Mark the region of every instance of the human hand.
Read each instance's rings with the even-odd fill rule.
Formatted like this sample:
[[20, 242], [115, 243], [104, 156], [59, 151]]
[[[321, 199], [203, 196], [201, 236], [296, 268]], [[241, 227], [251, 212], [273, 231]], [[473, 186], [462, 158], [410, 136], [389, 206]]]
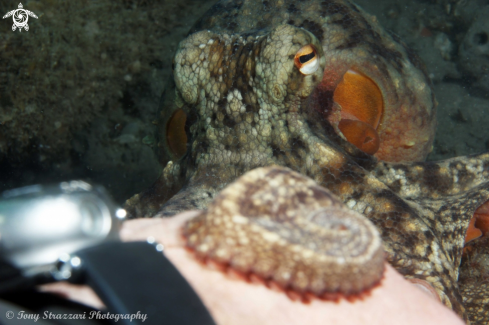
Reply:
[[164, 253], [191, 285], [200, 297], [217, 323], [238, 325], [244, 324], [371, 324], [465, 324], [458, 316], [427, 293], [421, 291], [405, 279], [387, 263], [384, 277], [380, 285], [372, 290], [370, 296], [352, 303], [342, 298], [338, 303], [314, 299], [308, 304], [290, 300], [284, 293], [272, 290], [262, 285], [246, 282], [214, 269], [198, 261], [185, 248], [185, 243], [180, 231], [185, 221], [196, 216], [199, 211], [189, 211], [171, 218], [159, 219], [138, 219], [125, 222], [120, 236], [124, 241], [145, 240], [150, 236], [165, 246]]

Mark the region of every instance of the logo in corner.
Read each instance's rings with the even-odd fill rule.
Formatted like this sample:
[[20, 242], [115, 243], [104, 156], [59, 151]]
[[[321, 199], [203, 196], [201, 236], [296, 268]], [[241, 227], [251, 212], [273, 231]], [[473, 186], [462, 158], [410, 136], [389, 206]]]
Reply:
[[29, 29], [29, 27], [27, 23], [28, 21], [28, 16], [30, 16], [37, 19], [39, 17], [32, 12], [28, 10], [23, 9], [23, 5], [19, 2], [18, 8], [9, 12], [3, 16], [3, 19], [13, 16], [13, 21], [12, 30], [15, 31], [18, 27], [19, 31], [21, 31], [23, 27], [27, 32]]

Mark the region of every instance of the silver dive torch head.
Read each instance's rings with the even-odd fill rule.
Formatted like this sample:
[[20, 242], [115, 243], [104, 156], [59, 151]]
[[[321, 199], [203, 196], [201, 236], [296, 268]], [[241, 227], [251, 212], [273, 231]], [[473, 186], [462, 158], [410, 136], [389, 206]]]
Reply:
[[71, 254], [81, 249], [96, 245], [105, 241], [118, 241], [120, 228], [126, 212], [118, 208], [103, 187], [92, 185], [83, 181], [70, 181], [52, 185], [34, 185], [5, 191], [0, 199], [0, 256], [22, 271], [23, 276], [32, 277], [42, 274], [50, 273], [57, 280], [68, 279], [71, 275], [71, 268], [78, 268], [80, 260]]

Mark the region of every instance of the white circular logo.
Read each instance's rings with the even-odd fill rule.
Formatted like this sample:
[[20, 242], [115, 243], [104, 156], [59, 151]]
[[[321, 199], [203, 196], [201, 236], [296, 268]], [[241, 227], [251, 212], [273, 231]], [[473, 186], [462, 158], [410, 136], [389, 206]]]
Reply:
[[21, 9], [17, 9], [14, 14], [13, 17], [14, 24], [18, 27], [22, 27], [26, 25], [28, 20], [28, 16], [25, 10]]
[[14, 317], [14, 312], [12, 311], [7, 311], [6, 314], [6, 318], [9, 319], [13, 319]]

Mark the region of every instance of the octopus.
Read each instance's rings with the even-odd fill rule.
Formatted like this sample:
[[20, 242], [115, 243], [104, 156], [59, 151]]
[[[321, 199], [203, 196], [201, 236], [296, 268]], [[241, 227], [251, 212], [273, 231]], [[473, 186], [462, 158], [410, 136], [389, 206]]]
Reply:
[[[476, 210], [489, 199], [489, 153], [437, 162], [423, 162], [431, 149], [436, 125], [436, 100], [424, 64], [398, 37], [383, 30], [374, 18], [353, 3], [343, 0], [264, 1], [252, 0], [223, 0], [214, 5], [194, 26], [186, 39], [181, 42], [172, 64], [173, 77], [161, 100], [159, 155], [164, 166], [161, 176], [150, 189], [128, 200], [126, 207], [132, 217], [168, 217], [188, 209], [208, 210], [182, 230], [190, 248], [203, 258], [210, 257], [243, 272], [249, 272], [253, 258], [234, 261], [233, 243], [239, 242], [238, 233], [249, 234], [238, 247], [244, 255], [262, 256], [266, 243], [246, 244], [251, 228], [283, 244], [300, 245], [307, 242], [308, 260], [301, 262], [303, 281], [281, 279], [272, 271], [285, 266], [287, 260], [281, 259], [271, 268], [253, 272], [262, 277], [274, 280], [290, 291], [307, 292], [322, 296], [337, 292], [349, 296], [379, 283], [379, 273], [366, 275], [360, 283], [352, 280], [343, 288], [319, 281], [319, 272], [313, 265], [328, 265], [330, 257], [319, 254], [323, 240], [318, 225], [333, 229], [327, 217], [296, 213], [298, 206], [307, 206], [310, 213], [326, 209], [336, 216], [361, 214], [378, 229], [387, 261], [408, 279], [429, 284], [444, 304], [453, 310], [468, 323], [483, 324], [489, 322], [489, 311], [483, 307], [488, 301], [488, 283], [479, 280], [459, 281], [460, 268], [466, 235]], [[311, 184], [298, 195], [289, 187], [298, 182], [296, 173], [284, 172], [281, 185], [262, 197], [264, 218], [251, 221], [242, 216], [229, 218], [232, 202], [240, 202], [250, 210], [255, 206], [237, 195], [227, 194], [228, 200], [219, 199], [218, 193], [242, 175], [258, 167], [283, 166], [303, 175], [328, 191], [315, 197], [318, 188]], [[251, 195], [254, 182], [273, 181], [273, 170], [240, 185], [250, 187], [240, 195]], [[229, 227], [235, 232], [222, 229], [228, 222], [254, 223], [252, 228]], [[362, 220], [353, 218], [344, 229], [368, 227]], [[266, 206], [273, 203], [270, 193], [282, 204], [274, 211]], [[224, 243], [225, 247], [206, 247], [206, 241]], [[284, 215], [295, 214], [298, 218], [284, 221]], [[306, 236], [308, 240], [298, 239], [294, 229]], [[225, 205], [209, 204], [214, 198]], [[469, 253], [480, 252], [479, 245]]]

